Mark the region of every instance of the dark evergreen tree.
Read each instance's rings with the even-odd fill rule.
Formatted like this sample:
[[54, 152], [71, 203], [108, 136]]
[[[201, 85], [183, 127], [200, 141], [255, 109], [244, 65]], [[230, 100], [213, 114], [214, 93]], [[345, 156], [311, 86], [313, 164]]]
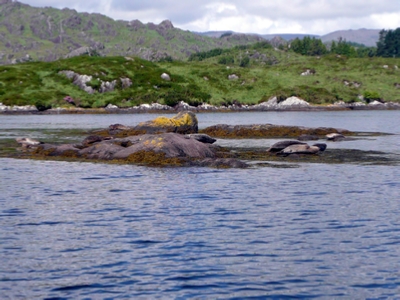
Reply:
[[398, 28], [394, 30], [381, 30], [379, 34], [379, 40], [377, 43], [377, 56], [388, 57], [400, 57], [400, 28]]
[[316, 39], [315, 37], [311, 38], [308, 35], [301, 40], [297, 38], [291, 42], [290, 48], [295, 52], [303, 55], [314, 56], [326, 54], [327, 52], [326, 46], [324, 45], [320, 39]]
[[341, 37], [340, 37], [337, 42], [336, 44], [334, 40], [332, 43], [330, 52], [334, 54], [343, 55], [347, 56], [348, 57], [357, 57], [357, 53], [355, 47], [353, 47], [350, 43], [346, 42], [346, 40]]

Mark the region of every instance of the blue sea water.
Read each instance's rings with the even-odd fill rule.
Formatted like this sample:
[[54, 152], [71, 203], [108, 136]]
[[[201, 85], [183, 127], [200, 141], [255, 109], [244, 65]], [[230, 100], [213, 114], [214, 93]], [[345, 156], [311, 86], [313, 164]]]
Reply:
[[[347, 299], [400, 299], [400, 167], [395, 165], [339, 164], [301, 164], [296, 168], [275, 168], [265, 167], [221, 170], [208, 168], [152, 168], [129, 165], [113, 165], [71, 162], [22, 160], [0, 157], [0, 299]], [[268, 123], [287, 125], [339, 127], [359, 131], [380, 131], [394, 134], [355, 142], [329, 143], [330, 148], [380, 149], [400, 156], [400, 111], [365, 111], [359, 112], [198, 114], [199, 124], [204, 127], [219, 123], [239, 124]], [[83, 116], [62, 115], [58, 116], [0, 116], [0, 139], [12, 138], [21, 134], [49, 138], [57, 135], [57, 130], [72, 128], [102, 128], [114, 123], [131, 125], [154, 117], [150, 115], [131, 115]], [[268, 146], [272, 140], [247, 140], [244, 142]], [[222, 139], [219, 143], [234, 143]]]

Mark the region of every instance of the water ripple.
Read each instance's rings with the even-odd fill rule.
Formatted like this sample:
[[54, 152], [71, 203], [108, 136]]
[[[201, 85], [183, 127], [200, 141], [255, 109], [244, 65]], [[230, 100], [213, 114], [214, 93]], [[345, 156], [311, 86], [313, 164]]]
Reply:
[[0, 293], [4, 299], [113, 299], [118, 298], [165, 299], [336, 299], [395, 298], [399, 293], [398, 269], [400, 256], [398, 186], [393, 183], [393, 178], [399, 178], [400, 169], [391, 167], [311, 165], [289, 170], [284, 169], [218, 170], [203, 168], [161, 169], [130, 166], [108, 166], [97, 164], [27, 161], [0, 159], [7, 168], [7, 189], [3, 190], [0, 200]]

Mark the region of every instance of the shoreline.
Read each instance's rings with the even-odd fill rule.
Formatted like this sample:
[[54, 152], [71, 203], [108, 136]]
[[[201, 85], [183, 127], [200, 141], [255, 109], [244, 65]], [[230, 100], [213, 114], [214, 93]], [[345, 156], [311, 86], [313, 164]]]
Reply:
[[389, 102], [387, 103], [381, 103], [365, 104], [361, 103], [343, 104], [336, 104], [328, 106], [298, 105], [279, 105], [269, 106], [260, 104], [258, 105], [234, 105], [226, 107], [224, 106], [216, 107], [218, 106], [205, 105], [197, 107], [190, 106], [185, 103], [177, 105], [176, 107], [171, 107], [159, 105], [143, 105], [134, 107], [124, 108], [109, 107], [103, 108], [90, 108], [86, 109], [80, 108], [59, 108], [40, 111], [31, 106], [17, 106], [4, 108], [0, 111], [0, 115], [47, 115], [70, 114], [144, 114], [149, 113], [166, 114], [175, 113], [183, 111], [190, 111], [196, 113], [213, 113], [264, 112], [273, 111], [277, 112], [300, 111], [341, 111], [364, 110], [400, 110], [400, 103]]

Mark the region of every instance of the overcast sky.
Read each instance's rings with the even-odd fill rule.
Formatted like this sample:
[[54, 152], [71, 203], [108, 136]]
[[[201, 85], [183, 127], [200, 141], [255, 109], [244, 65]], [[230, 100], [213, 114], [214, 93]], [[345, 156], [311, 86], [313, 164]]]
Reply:
[[50, 6], [58, 8], [67, 8], [75, 9], [79, 12], [95, 12], [103, 14], [115, 19], [131, 21], [137, 19], [145, 23], [152, 22], [157, 24], [166, 19], [171, 20], [175, 27], [185, 30], [197, 31], [232, 30], [237, 32], [266, 34], [285, 33], [302, 33], [323, 35], [337, 30], [366, 28], [371, 29], [395, 29], [400, 27], [400, 0], [229, 0], [185, 0], [181, 1], [173, 0], [23, 0], [19, 2], [38, 7]]

